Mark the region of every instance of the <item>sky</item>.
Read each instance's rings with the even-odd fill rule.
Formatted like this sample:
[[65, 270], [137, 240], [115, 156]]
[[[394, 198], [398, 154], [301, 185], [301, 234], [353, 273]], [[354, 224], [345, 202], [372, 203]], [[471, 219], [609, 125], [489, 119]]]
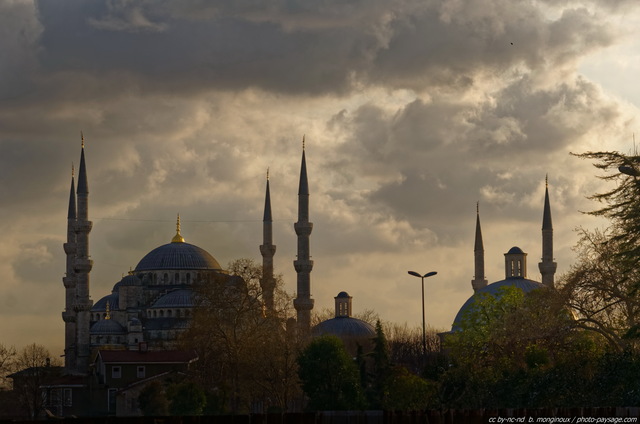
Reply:
[[585, 197], [604, 188], [592, 164], [569, 154], [601, 150], [634, 151], [634, 134], [638, 129], [640, 57], [640, 5], [634, 0], [323, 0], [220, 1], [216, 0], [2, 0], [0, 10], [0, 343], [20, 347], [36, 341], [62, 354], [66, 220], [72, 164], [79, 165], [81, 130], [84, 134], [90, 196], [91, 297], [96, 303], [149, 251], [172, 240], [178, 212], [186, 241], [206, 249], [223, 265], [239, 257], [259, 260], [266, 174], [269, 168], [274, 223], [275, 265], [289, 292], [295, 292], [297, 186], [304, 135], [310, 193], [311, 253], [314, 264], [310, 282], [316, 309], [333, 308], [335, 295], [344, 290], [352, 296], [354, 313], [374, 309], [384, 321], [421, 326], [420, 281], [406, 272], [439, 272], [425, 281], [426, 321], [432, 327], [447, 330], [461, 305], [472, 295], [473, 253], [477, 201], [484, 235], [486, 277], [490, 282], [504, 279], [504, 253], [516, 245], [528, 253], [528, 277], [538, 281], [545, 179], [548, 174], [558, 278], [575, 262], [576, 228], [606, 225], [583, 213], [598, 207]]

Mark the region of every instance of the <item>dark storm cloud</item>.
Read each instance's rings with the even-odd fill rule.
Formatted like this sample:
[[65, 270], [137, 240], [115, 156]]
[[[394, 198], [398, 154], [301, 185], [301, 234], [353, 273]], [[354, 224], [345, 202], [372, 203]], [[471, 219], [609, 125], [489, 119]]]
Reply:
[[46, 72], [87, 74], [105, 80], [129, 78], [138, 89], [166, 92], [177, 90], [184, 92], [202, 88], [231, 90], [253, 87], [284, 93], [347, 93], [363, 81], [387, 86], [423, 89], [430, 85], [464, 90], [474, 84], [478, 74], [505, 72], [511, 66], [522, 64], [531, 69], [563, 65], [590, 51], [610, 44], [613, 40], [612, 31], [598, 16], [584, 9], [567, 9], [555, 20], [550, 20], [529, 1], [477, 1], [462, 8], [458, 2], [420, 2], [411, 0], [367, 3], [264, 2], [258, 5], [241, 2], [119, 2], [68, 0], [64, 6], [45, 1], [38, 2], [39, 17], [43, 28], [39, 57], [41, 65]]

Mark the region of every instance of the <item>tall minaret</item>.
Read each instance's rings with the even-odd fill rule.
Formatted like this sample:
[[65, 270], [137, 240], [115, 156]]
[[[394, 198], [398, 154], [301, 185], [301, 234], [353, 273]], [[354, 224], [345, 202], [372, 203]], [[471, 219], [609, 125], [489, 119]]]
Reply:
[[78, 178], [77, 197], [77, 218], [75, 227], [76, 239], [76, 258], [74, 264], [74, 270], [76, 277], [76, 301], [74, 307], [77, 315], [76, 330], [77, 364], [76, 373], [84, 374], [88, 372], [90, 349], [90, 336], [89, 332], [90, 320], [90, 310], [93, 305], [89, 295], [90, 281], [90, 273], [93, 263], [89, 255], [89, 234], [92, 228], [92, 222], [88, 220], [88, 188], [84, 149], [84, 138], [81, 132], [82, 145], [80, 166]]
[[75, 231], [76, 217], [76, 199], [74, 177], [74, 170], [72, 165], [72, 175], [68, 210], [67, 241], [63, 246], [66, 256], [66, 273], [62, 280], [65, 288], [65, 309], [62, 313], [62, 317], [65, 324], [65, 346], [64, 350], [65, 364], [65, 373], [69, 374], [75, 372], [76, 368], [76, 313], [74, 309], [76, 293], [76, 283], [74, 266], [76, 251], [76, 235]]
[[477, 203], [477, 210], [476, 231], [475, 236], [474, 257], [475, 273], [474, 278], [471, 283], [475, 293], [480, 289], [487, 286], [489, 281], [485, 278], [484, 259], [484, 250], [479, 215], [479, 203]]
[[297, 258], [294, 262], [294, 266], [297, 273], [297, 296], [294, 300], [294, 306], [297, 312], [297, 320], [299, 335], [303, 337], [310, 333], [310, 313], [314, 305], [314, 301], [311, 297], [310, 288], [310, 273], [313, 267], [313, 262], [310, 258], [310, 250], [309, 237], [313, 229], [313, 225], [309, 220], [309, 193], [306, 166], [304, 139], [303, 136], [303, 149], [299, 184], [298, 203], [298, 221], [294, 225], [295, 231], [297, 235]]
[[269, 170], [267, 170], [267, 175], [264, 210], [263, 223], [263, 243], [260, 247], [260, 251], [263, 258], [263, 263], [262, 276], [260, 280], [260, 284], [262, 289], [262, 297], [267, 311], [273, 311], [275, 283], [274, 275], [273, 258], [276, 251], [276, 247], [272, 242], [272, 220], [270, 196], [269, 177]]
[[548, 187], [548, 175], [545, 179], [545, 196], [543, 217], [542, 230], [542, 260], [539, 264], [539, 269], [542, 276], [542, 283], [547, 286], [553, 288], [554, 286], [554, 277], [557, 267], [557, 263], [553, 261], [553, 230], [549, 198]]

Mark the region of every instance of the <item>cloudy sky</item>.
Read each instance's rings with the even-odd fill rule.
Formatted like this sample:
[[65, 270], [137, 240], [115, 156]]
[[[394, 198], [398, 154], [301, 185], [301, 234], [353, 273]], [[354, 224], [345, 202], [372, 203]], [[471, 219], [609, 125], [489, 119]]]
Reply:
[[417, 326], [421, 323], [420, 280], [406, 274], [408, 270], [439, 273], [426, 281], [427, 322], [445, 330], [471, 292], [476, 201], [480, 203], [488, 281], [504, 279], [504, 253], [515, 244], [529, 253], [529, 278], [538, 279], [544, 182], [548, 173], [559, 275], [573, 263], [576, 225], [591, 227], [601, 224], [580, 212], [597, 207], [584, 198], [601, 188], [591, 164], [568, 154], [594, 150], [633, 151], [640, 97], [639, 7], [635, 0], [327, 0], [323, 1], [87, 0], [44, 1], [6, 0], [0, 2], [0, 253], [0, 343], [19, 347], [34, 341], [47, 345], [55, 353], [62, 352], [65, 260], [66, 212], [72, 163], [79, 164], [81, 129], [85, 135], [90, 194], [92, 297], [96, 302], [149, 251], [172, 240], [177, 212], [181, 214], [184, 239], [209, 251], [222, 265], [242, 256], [258, 260], [266, 169], [270, 167], [277, 271], [283, 274], [288, 292], [295, 292], [295, 232], [298, 175], [304, 134], [311, 194], [312, 254], [315, 264], [310, 281], [317, 308], [333, 308], [333, 297], [344, 289], [354, 297], [354, 312], [373, 308], [385, 320]]

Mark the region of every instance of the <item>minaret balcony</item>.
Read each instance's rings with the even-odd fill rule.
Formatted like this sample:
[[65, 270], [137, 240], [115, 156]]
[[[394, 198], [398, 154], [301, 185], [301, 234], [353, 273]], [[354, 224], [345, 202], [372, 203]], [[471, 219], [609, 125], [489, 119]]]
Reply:
[[314, 299], [306, 298], [295, 298], [293, 302], [294, 306], [294, 307], [297, 311], [301, 311], [312, 310], [314, 306]]
[[72, 243], [68, 242], [63, 244], [63, 247], [66, 254], [72, 254], [76, 253], [76, 243]]
[[63, 311], [62, 314], [62, 318], [65, 323], [72, 323], [76, 322], [76, 314], [72, 311]]
[[91, 231], [92, 227], [92, 222], [87, 220], [78, 220], [75, 225], [75, 229], [74, 227], [76, 233], [88, 233]]
[[309, 222], [296, 222], [295, 224], [294, 222], [294, 227], [295, 231], [298, 236], [308, 236], [311, 234], [313, 227], [313, 223]]
[[67, 276], [66, 276], [62, 278], [63, 283], [65, 288], [71, 288], [75, 287], [75, 281], [76, 283], [75, 277]]
[[555, 262], [549, 262], [543, 261], [538, 264], [539, 268], [541, 274], [554, 274], [556, 271], [557, 267], [557, 263]]
[[297, 273], [310, 273], [312, 270], [314, 262], [312, 260], [298, 259], [299, 260], [294, 260], [294, 267]]
[[74, 271], [80, 273], [87, 273], [91, 271], [93, 265], [93, 261], [87, 258], [77, 258], [74, 262]]
[[276, 247], [275, 245], [267, 244], [262, 244], [264, 245], [260, 245], [260, 251], [262, 256], [265, 257], [274, 256], [276, 251]]

